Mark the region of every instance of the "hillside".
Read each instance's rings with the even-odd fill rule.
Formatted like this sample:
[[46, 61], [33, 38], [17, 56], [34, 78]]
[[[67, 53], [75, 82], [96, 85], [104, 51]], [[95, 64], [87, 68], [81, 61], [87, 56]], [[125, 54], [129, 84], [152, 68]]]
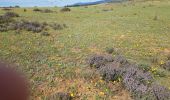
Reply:
[[[170, 10], [170, 4], [169, 0], [162, 1], [129, 2], [113, 4], [115, 3], [86, 6], [74, 7], [70, 7], [70, 9], [65, 9], [61, 11], [62, 8], [57, 7], [17, 8], [13, 8], [7, 11], [0, 7], [0, 16], [10, 11], [16, 13], [20, 16], [14, 18], [14, 20], [20, 22], [19, 28], [14, 27], [18, 30], [5, 30], [3, 25], [0, 26], [0, 59], [17, 65], [17, 68], [25, 73], [29, 80], [31, 88], [31, 100], [46, 100], [46, 98], [58, 92], [63, 92], [70, 93], [74, 100], [129, 100], [133, 99], [130, 92], [122, 86], [121, 81], [106, 81], [102, 79], [97, 70], [86, 63], [86, 59], [91, 55], [96, 54], [107, 54], [108, 47], [115, 50], [110, 55], [114, 57], [115, 55], [120, 54], [122, 55], [130, 62], [150, 68], [149, 71], [154, 76], [154, 81], [167, 88], [170, 87], [170, 72], [162, 67], [167, 61], [170, 54]], [[40, 30], [32, 29], [28, 28], [29, 24], [38, 28]]]

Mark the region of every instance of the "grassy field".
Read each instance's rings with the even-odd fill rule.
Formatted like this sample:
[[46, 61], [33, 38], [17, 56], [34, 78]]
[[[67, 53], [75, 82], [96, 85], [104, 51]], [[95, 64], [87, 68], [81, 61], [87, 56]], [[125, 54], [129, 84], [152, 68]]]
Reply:
[[[144, 64], [164, 71], [166, 75], [165, 77], [156, 77], [156, 80], [161, 84], [170, 88], [170, 76], [169, 72], [162, 69], [159, 64], [165, 61], [167, 56], [170, 52], [170, 1], [159, 1], [151, 2], [143, 2], [129, 3], [129, 2], [118, 4], [104, 4], [85, 7], [72, 7], [70, 12], [60, 12], [60, 8], [48, 8], [57, 12], [49, 13], [33, 12], [31, 8], [26, 8], [27, 12], [24, 12], [23, 8], [16, 8], [12, 10], [22, 16], [16, 19], [18, 20], [23, 19], [34, 21], [52, 23], [56, 22], [57, 23], [65, 24], [69, 27], [62, 30], [49, 30], [50, 36], [43, 36], [38, 33], [34, 33], [23, 31], [19, 35], [12, 31], [0, 33], [0, 59], [16, 64], [18, 68], [25, 72], [30, 82], [32, 94], [30, 99], [37, 100], [45, 100], [46, 97], [59, 91], [71, 93], [75, 100], [124, 100], [131, 99], [130, 94], [117, 83], [112, 83], [114, 82], [107, 83], [103, 81], [95, 70], [89, 68], [85, 62], [85, 59], [92, 54], [101, 54], [105, 53], [105, 49], [113, 47], [113, 48], [117, 49], [117, 52], [123, 55], [131, 61], [140, 64]], [[157, 64], [153, 64], [151, 60], [155, 58], [159, 59]], [[0, 15], [6, 12], [0, 9]]]

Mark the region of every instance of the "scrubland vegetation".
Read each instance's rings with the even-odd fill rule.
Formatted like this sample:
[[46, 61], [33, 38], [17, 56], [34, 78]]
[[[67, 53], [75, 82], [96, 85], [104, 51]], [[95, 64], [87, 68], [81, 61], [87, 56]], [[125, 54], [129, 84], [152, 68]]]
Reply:
[[32, 8], [0, 8], [0, 59], [16, 65], [17, 69], [23, 71], [29, 79], [31, 94], [30, 100], [56, 100], [56, 98], [62, 98], [65, 100], [128, 100], [170, 100], [170, 27], [170, 0], [163, 0], [161, 1], [147, 1], [137, 2], [132, 1], [121, 3], [115, 3], [76, 7], [64, 8], [53, 7], [53, 8], [38, 7]]

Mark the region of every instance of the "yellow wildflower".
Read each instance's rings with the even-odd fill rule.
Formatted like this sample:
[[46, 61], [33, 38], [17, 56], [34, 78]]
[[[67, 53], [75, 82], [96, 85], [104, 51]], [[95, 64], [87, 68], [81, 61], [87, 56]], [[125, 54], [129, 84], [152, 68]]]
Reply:
[[72, 97], [74, 97], [74, 94], [72, 93], [69, 95]]
[[100, 92], [99, 94], [103, 96], [104, 94], [104, 92]]
[[162, 59], [160, 63], [162, 66], [164, 63], [164, 61]]

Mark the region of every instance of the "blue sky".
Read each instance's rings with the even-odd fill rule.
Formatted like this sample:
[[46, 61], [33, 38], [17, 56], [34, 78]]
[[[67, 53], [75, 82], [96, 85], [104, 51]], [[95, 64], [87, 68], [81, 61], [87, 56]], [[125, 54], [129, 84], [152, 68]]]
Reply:
[[101, 1], [99, 0], [0, 0], [0, 4], [1, 8], [3, 6], [15, 6], [16, 5], [29, 7], [30, 6], [62, 6], [76, 3], [81, 2], [88, 2]]

